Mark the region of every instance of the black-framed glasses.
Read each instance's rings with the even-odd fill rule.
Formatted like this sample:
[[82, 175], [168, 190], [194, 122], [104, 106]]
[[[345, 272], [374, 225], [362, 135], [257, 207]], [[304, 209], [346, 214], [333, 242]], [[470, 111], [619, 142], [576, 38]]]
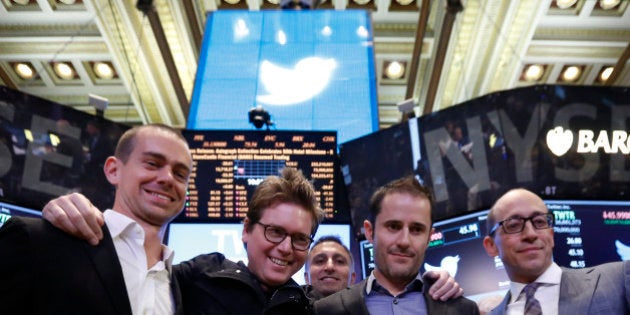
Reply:
[[513, 216], [506, 219], [502, 221], [496, 223], [490, 231], [489, 234], [491, 236], [495, 233], [497, 229], [501, 226], [506, 234], [513, 234], [522, 232], [524, 229], [526, 221], [530, 221], [535, 229], [545, 229], [553, 227], [554, 219], [553, 214], [549, 213], [544, 213], [542, 214], [536, 214], [526, 218], [518, 216]]
[[260, 222], [255, 223], [264, 227], [264, 235], [267, 241], [272, 242], [270, 243], [278, 244], [285, 240], [286, 236], [290, 236], [292, 248], [300, 251], [304, 251], [308, 250], [310, 245], [314, 241], [311, 237], [305, 234], [298, 233], [292, 234], [287, 233], [286, 230], [281, 227], [273, 225], [264, 224]]

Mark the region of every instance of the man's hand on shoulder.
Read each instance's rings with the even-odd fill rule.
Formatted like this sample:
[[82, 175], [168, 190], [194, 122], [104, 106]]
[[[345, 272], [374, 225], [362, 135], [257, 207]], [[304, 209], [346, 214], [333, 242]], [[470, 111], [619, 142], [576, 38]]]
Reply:
[[457, 298], [463, 295], [463, 290], [455, 280], [447, 271], [443, 270], [437, 271], [428, 271], [424, 273], [423, 278], [428, 278], [435, 282], [429, 287], [429, 293], [433, 299], [445, 301], [451, 299]]
[[61, 196], [48, 202], [44, 207], [42, 211], [43, 217], [56, 227], [76, 237], [87, 240], [92, 245], [97, 245], [103, 236], [102, 229], [104, 222], [103, 214], [83, 195], [78, 193], [72, 193], [72, 194]]

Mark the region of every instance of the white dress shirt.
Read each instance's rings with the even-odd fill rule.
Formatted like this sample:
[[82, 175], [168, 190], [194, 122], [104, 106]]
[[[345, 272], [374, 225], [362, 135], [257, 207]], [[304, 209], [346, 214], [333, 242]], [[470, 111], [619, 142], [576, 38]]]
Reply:
[[[562, 270], [556, 263], [552, 263], [548, 269], [533, 282], [543, 283], [536, 291], [534, 296], [540, 303], [542, 309], [542, 313], [551, 315], [558, 314], [558, 310], [560, 290], [560, 283], [562, 274]], [[515, 282], [510, 282], [510, 288], [511, 298], [507, 308], [507, 315], [523, 315], [526, 300], [524, 295], [520, 296], [523, 289], [527, 284]]]
[[122, 269], [125, 283], [131, 306], [134, 315], [157, 315], [174, 313], [174, 303], [170, 285], [170, 274], [172, 265], [173, 251], [162, 244], [162, 260], [147, 270], [147, 257], [144, 247], [145, 232], [139, 224], [123, 214], [108, 209], [104, 213], [104, 219], [111, 234]]

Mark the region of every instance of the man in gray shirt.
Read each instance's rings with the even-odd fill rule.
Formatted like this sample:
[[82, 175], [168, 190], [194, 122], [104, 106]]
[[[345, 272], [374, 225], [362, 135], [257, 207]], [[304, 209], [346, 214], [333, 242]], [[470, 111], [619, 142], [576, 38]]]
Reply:
[[320, 314], [473, 314], [479, 314], [477, 306], [473, 301], [461, 297], [447, 301], [433, 300], [430, 296], [428, 279], [423, 279], [419, 272], [432, 230], [432, 200], [430, 191], [418, 183], [414, 177], [406, 177], [391, 182], [380, 188], [372, 195], [369, 218], [364, 221], [365, 236], [373, 245], [375, 256], [375, 269], [368, 278], [355, 285], [315, 302], [315, 313]]

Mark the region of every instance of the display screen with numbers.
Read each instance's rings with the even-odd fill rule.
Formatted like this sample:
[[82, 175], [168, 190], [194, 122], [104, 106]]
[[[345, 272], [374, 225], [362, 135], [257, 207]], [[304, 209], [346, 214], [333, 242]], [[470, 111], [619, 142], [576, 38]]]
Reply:
[[[554, 214], [554, 260], [559, 266], [571, 268], [583, 268], [613, 261], [630, 260], [630, 201], [559, 200], [544, 200], [550, 212]], [[489, 295], [502, 295], [509, 287], [509, 280], [500, 259], [487, 256], [482, 244], [483, 239], [487, 234], [486, 221], [488, 209], [446, 220], [438, 221], [434, 224], [435, 232], [432, 234], [421, 271], [426, 271], [435, 268], [447, 269], [460, 284], [468, 298], [478, 300]], [[369, 271], [372, 252], [367, 250], [369, 246], [360, 247], [366, 250], [362, 252], [363, 269]]]
[[209, 130], [186, 130], [182, 132], [189, 142], [194, 164], [193, 171], [189, 183], [187, 201], [184, 210], [176, 221], [191, 221], [214, 222], [218, 221], [237, 222], [243, 219], [246, 215], [248, 203], [255, 189], [268, 175], [279, 175], [281, 168], [292, 167], [301, 170], [308, 179], [312, 181], [322, 208], [325, 212], [327, 221], [340, 221], [337, 215], [343, 212], [336, 197], [337, 175], [336, 132], [331, 131]]

